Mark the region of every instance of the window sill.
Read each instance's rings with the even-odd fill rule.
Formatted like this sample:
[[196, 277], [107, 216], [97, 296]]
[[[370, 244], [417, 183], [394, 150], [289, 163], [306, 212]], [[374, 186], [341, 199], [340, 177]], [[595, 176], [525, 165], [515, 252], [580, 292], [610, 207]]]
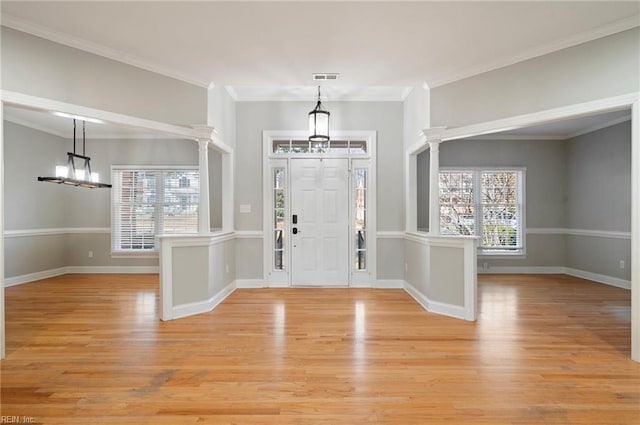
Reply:
[[487, 259], [505, 258], [512, 259], [527, 259], [527, 254], [523, 252], [509, 253], [488, 253], [478, 252], [477, 258], [482, 259], [482, 258]]
[[140, 259], [155, 259], [159, 258], [159, 254], [156, 250], [151, 252], [111, 252], [111, 258], [116, 259], [129, 259], [133, 258]]

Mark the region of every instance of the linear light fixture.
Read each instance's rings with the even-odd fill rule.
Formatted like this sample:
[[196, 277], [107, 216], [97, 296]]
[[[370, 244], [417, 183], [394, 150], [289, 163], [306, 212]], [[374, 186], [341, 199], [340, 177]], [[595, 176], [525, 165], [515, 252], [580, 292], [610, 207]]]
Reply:
[[[100, 183], [98, 173], [91, 172], [90, 160], [91, 158], [85, 155], [86, 140], [85, 123], [83, 119], [83, 146], [82, 155], [76, 154], [76, 120], [74, 117], [73, 122], [73, 152], [67, 152], [67, 166], [56, 166], [55, 177], [38, 177], [38, 181], [77, 186], [88, 188], [111, 188], [112, 184]], [[76, 168], [75, 159], [79, 159], [83, 161], [83, 168]]]

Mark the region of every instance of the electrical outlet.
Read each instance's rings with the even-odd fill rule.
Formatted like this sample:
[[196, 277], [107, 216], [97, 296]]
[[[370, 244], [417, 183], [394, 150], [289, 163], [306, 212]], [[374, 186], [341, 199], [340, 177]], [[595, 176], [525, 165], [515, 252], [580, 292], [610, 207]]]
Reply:
[[619, 265], [620, 269], [624, 269], [625, 267], [625, 262], [624, 260], [620, 260], [619, 263]]
[[229, 266], [227, 263], [225, 266], [226, 273], [229, 273]]
[[408, 270], [408, 264], [409, 263], [405, 262], [405, 272], [409, 271]]
[[93, 252], [94, 251], [90, 250], [88, 252], [88, 258], [93, 258]]

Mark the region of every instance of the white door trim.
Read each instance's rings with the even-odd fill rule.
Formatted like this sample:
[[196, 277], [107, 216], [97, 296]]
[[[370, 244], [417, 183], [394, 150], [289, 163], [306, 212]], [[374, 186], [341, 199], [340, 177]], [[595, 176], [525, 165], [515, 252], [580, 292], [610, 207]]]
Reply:
[[[350, 286], [374, 287], [377, 280], [377, 232], [376, 159], [377, 135], [376, 131], [331, 131], [332, 140], [367, 140], [367, 153], [350, 155], [330, 154], [272, 154], [273, 140], [304, 140], [308, 138], [308, 131], [276, 130], [264, 130], [263, 135], [263, 276], [266, 287], [288, 287], [291, 283], [288, 267], [291, 263], [290, 249], [286, 251], [285, 259], [287, 271], [281, 272], [273, 269], [273, 253], [274, 235], [272, 229], [272, 212], [273, 208], [272, 191], [272, 171], [274, 167], [286, 167], [288, 180], [290, 158], [349, 158], [349, 169], [351, 170], [354, 164], [368, 164], [368, 181], [369, 187], [367, 201], [367, 271], [353, 271], [353, 261], [349, 261]], [[286, 196], [285, 205], [285, 216], [290, 218], [290, 196]], [[290, 227], [287, 219], [285, 223], [285, 234], [290, 235]], [[349, 200], [350, 206], [352, 201], [351, 178]], [[353, 211], [350, 211], [350, 221], [353, 221]]]

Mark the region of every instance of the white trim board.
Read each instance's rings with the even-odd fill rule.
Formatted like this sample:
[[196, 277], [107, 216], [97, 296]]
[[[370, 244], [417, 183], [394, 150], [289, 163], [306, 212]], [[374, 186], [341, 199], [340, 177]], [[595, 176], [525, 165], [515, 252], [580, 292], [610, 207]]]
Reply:
[[[533, 125], [542, 124], [568, 118], [577, 117], [629, 107], [639, 99], [640, 92], [633, 92], [622, 95], [555, 108], [538, 112], [529, 113], [495, 120], [448, 129], [439, 129], [436, 137], [444, 142], [452, 140], [464, 139], [477, 136], [496, 133], [500, 133]], [[413, 147], [417, 152], [425, 147]]]
[[625, 239], [631, 240], [631, 232], [608, 231], [602, 230], [574, 229], [570, 228], [526, 228], [526, 234], [560, 235], [579, 236], [598, 237], [602, 238]]
[[236, 287], [234, 283], [230, 283], [220, 291], [207, 300], [203, 301], [179, 305], [172, 308], [172, 320], [178, 319], [199, 314], [210, 312], [235, 291]]
[[631, 290], [631, 281], [604, 275], [576, 269], [560, 266], [516, 266], [512, 267], [508, 266], [497, 266], [486, 269], [478, 268], [478, 274], [563, 274], [588, 280], [624, 289]]
[[99, 227], [93, 228], [53, 228], [31, 229], [5, 230], [4, 233], [4, 238], [12, 238], [36, 236], [63, 235], [61, 234], [109, 234], [112, 230], [108, 227], [105, 228]]
[[9, 287], [67, 274], [157, 274], [160, 269], [156, 266], [105, 266], [101, 267], [87, 266], [70, 266], [53, 269], [6, 278], [4, 280], [4, 286]]
[[413, 286], [407, 282], [404, 282], [404, 290], [412, 297], [428, 312], [446, 316], [462, 320], [466, 320], [465, 307], [438, 302], [431, 300], [421, 293]]

